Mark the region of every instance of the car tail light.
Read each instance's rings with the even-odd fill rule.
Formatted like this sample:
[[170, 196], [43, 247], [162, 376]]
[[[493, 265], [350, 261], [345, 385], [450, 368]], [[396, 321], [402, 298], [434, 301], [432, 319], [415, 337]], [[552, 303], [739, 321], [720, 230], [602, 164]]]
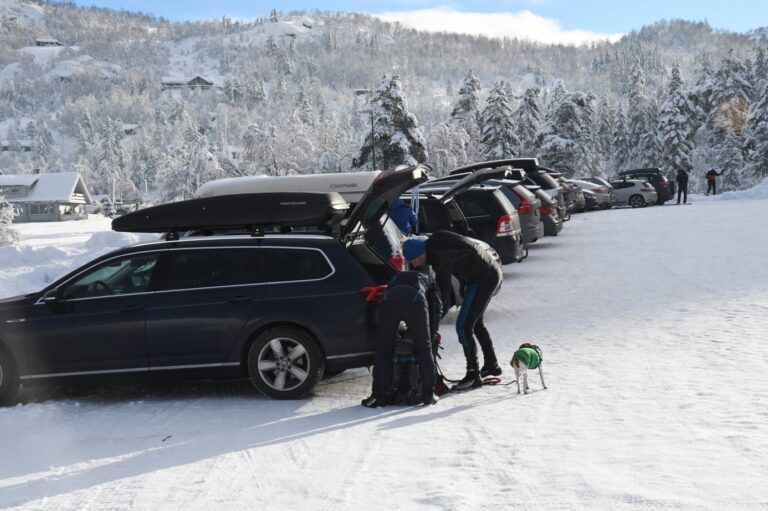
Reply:
[[653, 192], [654, 190], [654, 188], [653, 187], [647, 188], [649, 187], [643, 187], [639, 189], [641, 190], [639, 191], [644, 192]]
[[366, 295], [365, 298], [366, 303], [378, 302], [381, 294], [387, 289], [388, 285], [377, 285], [375, 286], [367, 286], [360, 288], [360, 292]]
[[518, 214], [521, 215], [529, 214], [532, 212], [532, 208], [530, 203], [525, 197], [521, 196], [517, 195], [521, 200], [520, 204], [517, 208]]
[[541, 214], [552, 215], [553, 211], [553, 207], [549, 206], [543, 206], [539, 208]]
[[591, 190], [591, 191], [597, 193], [604, 193], [607, 191], [602, 187], [596, 187]]
[[506, 236], [514, 234], [514, 227], [511, 215], [503, 215], [498, 219], [497, 226], [497, 236]]
[[399, 271], [406, 271], [406, 262], [404, 256], [399, 251], [391, 257], [389, 261], [391, 265], [395, 267]]
[[666, 180], [662, 180], [664, 181], [661, 181], [660, 185], [663, 187], [668, 187], [668, 182]]

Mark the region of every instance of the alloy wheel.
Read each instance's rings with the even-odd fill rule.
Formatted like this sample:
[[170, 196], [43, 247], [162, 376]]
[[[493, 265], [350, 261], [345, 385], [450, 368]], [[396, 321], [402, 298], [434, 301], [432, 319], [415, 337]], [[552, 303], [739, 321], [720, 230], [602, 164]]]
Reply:
[[275, 337], [265, 344], [259, 352], [257, 362], [258, 373], [261, 380], [272, 389], [283, 392], [293, 390], [307, 381], [310, 371], [310, 356], [301, 342], [288, 337]]

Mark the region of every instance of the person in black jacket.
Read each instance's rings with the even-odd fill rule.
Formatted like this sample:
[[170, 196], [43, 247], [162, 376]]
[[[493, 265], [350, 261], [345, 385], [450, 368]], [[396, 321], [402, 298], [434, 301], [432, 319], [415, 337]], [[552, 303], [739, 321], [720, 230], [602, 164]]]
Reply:
[[687, 204], [687, 197], [688, 179], [689, 177], [687, 172], [683, 169], [679, 169], [677, 173], [676, 180], [678, 185], [677, 198], [677, 204], [680, 204], [681, 194], [683, 195], [683, 204]]
[[419, 363], [422, 392], [421, 398], [424, 405], [436, 404], [439, 398], [434, 395], [435, 371], [431, 341], [437, 337], [442, 307], [434, 275], [428, 265], [416, 271], [398, 272], [388, 283], [380, 298], [377, 314], [377, 341], [373, 372], [372, 394], [361, 402], [363, 406], [371, 408], [386, 406], [389, 401], [394, 369], [393, 358], [394, 345], [396, 341], [400, 322], [405, 322], [412, 340], [414, 351]]
[[[470, 239], [450, 231], [437, 231], [425, 242], [417, 238], [410, 238], [403, 244], [403, 255], [413, 267], [418, 268], [425, 264], [431, 264], [436, 274], [437, 282], [443, 305], [443, 317], [451, 306], [451, 277], [455, 276], [466, 289], [463, 296], [463, 301], [456, 323], [456, 329], [465, 354], [467, 371], [465, 376], [455, 387], [458, 391], [482, 386], [481, 377], [501, 374], [491, 337], [484, 324], [483, 317], [485, 310], [493, 295], [502, 282], [502, 270], [500, 264], [479, 245]], [[475, 336], [481, 347], [484, 359], [484, 366], [479, 370]]]

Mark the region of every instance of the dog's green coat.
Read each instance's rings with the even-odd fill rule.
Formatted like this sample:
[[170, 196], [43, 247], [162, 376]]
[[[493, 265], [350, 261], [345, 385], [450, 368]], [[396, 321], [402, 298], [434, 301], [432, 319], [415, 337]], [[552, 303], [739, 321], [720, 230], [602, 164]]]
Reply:
[[541, 361], [541, 358], [539, 354], [536, 350], [532, 348], [525, 347], [516, 351], [513, 356], [512, 360], [518, 360], [523, 363], [529, 369], [537, 369]]

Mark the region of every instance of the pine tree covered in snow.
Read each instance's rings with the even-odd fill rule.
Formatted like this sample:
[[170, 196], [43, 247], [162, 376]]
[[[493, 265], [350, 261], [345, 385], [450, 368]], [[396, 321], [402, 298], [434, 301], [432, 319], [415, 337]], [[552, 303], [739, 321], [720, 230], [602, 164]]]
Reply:
[[[595, 137], [596, 150], [599, 155], [601, 162], [601, 167], [606, 167], [606, 162], [611, 158], [613, 149], [613, 129], [615, 122], [616, 113], [612, 104], [607, 98], [602, 98], [598, 104]], [[596, 176], [604, 172], [595, 172]]]
[[504, 82], [497, 82], [490, 92], [481, 115], [481, 135], [480, 152], [482, 157], [487, 160], [511, 158], [520, 154], [520, 142], [517, 136], [517, 130], [514, 122], [513, 111], [504, 88]]
[[630, 79], [628, 95], [627, 127], [629, 135], [629, 166], [645, 167], [647, 155], [643, 152], [648, 143], [647, 136], [652, 130], [648, 122], [648, 98], [645, 92], [645, 79], [642, 67], [636, 62], [631, 75]]
[[558, 103], [551, 105], [548, 117], [537, 136], [538, 156], [545, 165], [553, 167], [569, 176], [578, 174], [594, 172], [597, 166], [594, 150], [595, 144], [590, 123], [593, 116], [593, 110], [592, 106], [593, 96], [578, 92], [565, 92], [560, 96]]
[[724, 140], [721, 146], [722, 148], [718, 154], [717, 161], [718, 166], [723, 173], [720, 186], [722, 187], [722, 191], [736, 190], [741, 188], [745, 185], [750, 185], [754, 183], [744, 173], [745, 165], [742, 153], [742, 140], [741, 136], [734, 132], [730, 132], [725, 135]]
[[480, 107], [480, 98], [481, 84], [470, 68], [458, 92], [458, 96], [457, 101], [450, 115], [452, 120], [462, 125], [467, 133], [473, 134], [477, 134], [479, 129]]
[[748, 155], [750, 174], [752, 178], [762, 179], [768, 176], [768, 84], [767, 82], [758, 100], [752, 105], [746, 137], [746, 141], [745, 145], [748, 149]]
[[709, 125], [716, 137], [715, 142], [725, 133], [732, 132], [741, 133], [745, 128], [751, 100], [754, 93], [752, 84], [747, 75], [747, 70], [743, 62], [731, 51], [722, 61], [715, 75], [711, 98], [712, 110], [709, 121]]
[[627, 169], [630, 155], [630, 149], [629, 132], [627, 126], [627, 120], [622, 107], [620, 106], [615, 116], [612, 134], [612, 153], [613, 163], [616, 170], [622, 170]]
[[21, 237], [19, 233], [11, 227], [14, 216], [14, 211], [12, 206], [5, 199], [1, 194], [0, 196], [0, 247], [12, 245], [20, 241]]
[[694, 114], [693, 107], [686, 93], [683, 89], [683, 84], [679, 68], [676, 64], [672, 70], [666, 97], [660, 107], [657, 130], [659, 135], [663, 165], [675, 174], [680, 170], [690, 172], [693, 167], [690, 157], [693, 147], [693, 138], [694, 132], [691, 125], [691, 119]]
[[540, 92], [539, 88], [528, 88], [525, 92], [522, 101], [515, 114], [515, 122], [517, 126], [518, 133], [518, 137], [520, 141], [520, 155], [530, 155], [535, 154], [536, 148], [535, 146], [536, 136], [541, 124], [541, 113], [538, 101]]
[[390, 78], [385, 75], [377, 90], [376, 96], [372, 101], [373, 113], [375, 120], [374, 133], [367, 135], [358, 157], [353, 162], [353, 166], [366, 170], [375, 170], [374, 166], [379, 169], [387, 169], [402, 165], [413, 165], [427, 160], [426, 142], [417, 118], [408, 110], [408, 108], [398, 75]]
[[433, 169], [436, 175], [442, 175], [454, 168], [464, 165], [470, 161], [469, 154], [471, 144], [471, 140], [468, 134], [463, 127], [456, 123], [452, 122], [447, 122], [436, 127], [430, 134], [428, 138], [430, 150], [430, 159], [429, 163]]

